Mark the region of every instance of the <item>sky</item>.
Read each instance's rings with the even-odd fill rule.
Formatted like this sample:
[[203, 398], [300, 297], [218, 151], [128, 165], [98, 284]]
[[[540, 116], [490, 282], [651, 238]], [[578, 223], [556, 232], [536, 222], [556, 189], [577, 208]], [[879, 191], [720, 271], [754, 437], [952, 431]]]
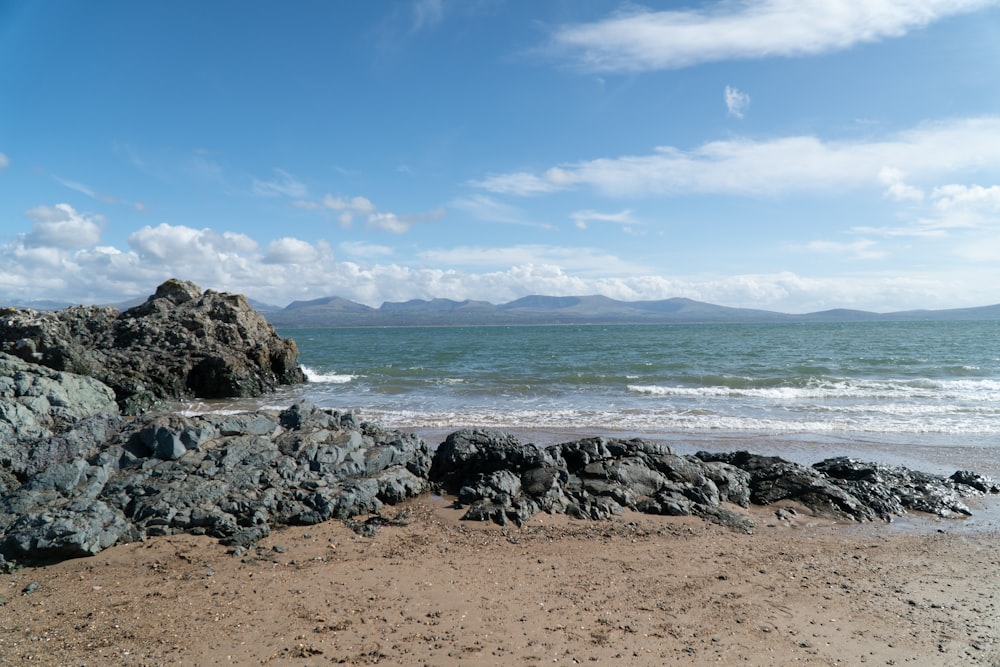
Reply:
[[502, 303], [531, 294], [602, 295], [627, 301], [684, 297], [723, 305], [795, 312], [854, 307], [878, 312], [1000, 304], [1000, 0], [749, 0], [639, 4], [599, 0], [406, 0], [366, 2], [210, 0], [0, 0], [0, 305], [47, 299], [71, 303], [113, 303], [148, 294], [172, 277], [276, 305], [334, 295], [367, 304], [442, 297]]

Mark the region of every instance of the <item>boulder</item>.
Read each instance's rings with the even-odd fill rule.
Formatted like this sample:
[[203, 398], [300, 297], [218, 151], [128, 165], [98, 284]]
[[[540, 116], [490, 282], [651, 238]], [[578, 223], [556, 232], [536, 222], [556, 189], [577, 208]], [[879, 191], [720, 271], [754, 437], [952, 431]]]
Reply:
[[127, 414], [137, 414], [160, 402], [194, 397], [209, 398], [258, 396], [274, 390], [279, 385], [305, 382], [304, 374], [298, 365], [298, 351], [293, 341], [280, 338], [269, 323], [249, 305], [244, 296], [199, 289], [194, 283], [168, 279], [143, 304], [122, 312], [110, 307], [77, 306], [54, 312], [38, 312], [28, 309], [7, 308], [0, 311], [0, 350], [34, 364], [94, 377], [113, 389], [120, 409]]

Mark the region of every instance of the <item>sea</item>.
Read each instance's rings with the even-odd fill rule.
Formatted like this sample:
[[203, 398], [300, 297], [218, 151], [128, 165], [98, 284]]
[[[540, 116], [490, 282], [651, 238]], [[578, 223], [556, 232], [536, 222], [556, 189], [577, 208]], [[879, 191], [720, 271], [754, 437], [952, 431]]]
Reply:
[[[278, 329], [279, 336], [295, 339], [308, 381], [253, 400], [195, 402], [179, 407], [191, 413], [286, 407], [297, 400], [356, 414], [359, 419], [417, 433], [434, 447], [459, 428], [478, 427], [514, 432], [522, 441], [545, 445], [593, 436], [666, 440], [679, 454], [747, 450], [809, 465], [829, 457], [848, 456], [944, 475], [968, 469], [1000, 479], [1000, 321], [912, 321], [898, 322], [564, 325]], [[967, 527], [973, 530], [1000, 530], [1000, 501], [977, 507]]]
[[[256, 400], [252, 407], [284, 407], [299, 399], [321, 406], [356, 412], [361, 419], [418, 432], [434, 445], [459, 427], [482, 427], [512, 431], [527, 441], [545, 445], [591, 435], [656, 438], [669, 441], [679, 452], [748, 450], [809, 464], [831, 456], [850, 456], [946, 474], [965, 468], [1000, 478], [1000, 321], [882, 322], [746, 324], [659, 324], [282, 329], [278, 334], [295, 339], [309, 382]], [[191, 409], [239, 407], [216, 404]]]

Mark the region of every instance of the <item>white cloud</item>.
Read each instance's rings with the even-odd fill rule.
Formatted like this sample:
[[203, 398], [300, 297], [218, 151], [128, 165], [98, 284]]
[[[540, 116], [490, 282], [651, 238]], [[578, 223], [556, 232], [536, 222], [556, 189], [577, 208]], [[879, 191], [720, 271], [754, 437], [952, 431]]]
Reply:
[[62, 185], [93, 199], [98, 199], [97, 193], [90, 187], [80, 183], [61, 178], [57, 176], [53, 176], [53, 179]]
[[252, 188], [254, 193], [260, 196], [271, 197], [282, 196], [294, 198], [302, 198], [308, 195], [307, 187], [288, 172], [284, 170], [275, 168], [274, 172], [277, 178], [270, 181], [262, 181], [257, 179], [253, 179]]
[[582, 229], [587, 229], [591, 223], [595, 222], [604, 223], [612, 223], [621, 225], [624, 230], [631, 230], [636, 223], [629, 208], [617, 213], [602, 213], [591, 210], [582, 210], [573, 212], [570, 216], [577, 228]]
[[219, 233], [209, 228], [197, 229], [181, 225], [176, 226], [163, 223], [155, 227], [145, 226], [128, 236], [128, 243], [143, 261], [187, 267], [196, 266], [206, 263], [220, 262], [259, 250], [258, 242], [243, 234], [229, 231]]
[[773, 195], [798, 192], [833, 192], [849, 188], [872, 187], [899, 165], [906, 165], [911, 177], [925, 179], [964, 170], [1000, 166], [1000, 117], [982, 117], [926, 125], [879, 140], [825, 141], [809, 136], [797, 136], [758, 141], [743, 139], [709, 142], [688, 152], [671, 146], [659, 147], [652, 154], [602, 158], [558, 165], [539, 175], [521, 172], [492, 176], [472, 184], [496, 194], [535, 195], [578, 187], [589, 187], [609, 196], [696, 194]]
[[302, 240], [290, 237], [283, 237], [271, 241], [263, 259], [264, 263], [283, 264], [291, 264], [317, 262], [323, 259], [330, 259], [330, 252], [324, 253], [322, 248]]
[[32, 230], [24, 238], [24, 245], [30, 247], [49, 247], [66, 249], [81, 248], [98, 243], [101, 233], [101, 229], [96, 217], [80, 213], [68, 204], [63, 203], [53, 206], [37, 206], [27, 211], [26, 215], [32, 219]]
[[364, 197], [358, 196], [348, 199], [337, 197], [328, 194], [323, 197], [322, 206], [325, 208], [340, 212], [339, 219], [342, 225], [349, 226], [352, 222], [355, 216], [362, 215], [369, 215], [375, 212], [376, 208], [372, 202]]
[[924, 200], [924, 192], [920, 189], [906, 183], [905, 180], [905, 175], [901, 170], [890, 167], [884, 167], [879, 173], [878, 178], [880, 182], [887, 186], [886, 196], [896, 201], [913, 201], [918, 202]]
[[424, 262], [432, 265], [482, 269], [515, 266], [555, 266], [584, 275], [594, 276], [611, 275], [636, 275], [652, 270], [631, 259], [622, 259], [607, 251], [594, 248], [557, 246], [538, 244], [523, 244], [503, 247], [481, 246], [461, 246], [423, 251], [417, 256]]
[[389, 212], [383, 213], [374, 213], [369, 216], [367, 221], [369, 226], [386, 231], [399, 234], [404, 233], [409, 230], [410, 224], [393, 213]]
[[751, 100], [749, 95], [737, 89], [727, 85], [724, 90], [724, 98], [728, 115], [741, 119], [744, 117], [746, 111], [749, 107]]
[[368, 226], [374, 228], [398, 234], [406, 233], [415, 223], [437, 220], [445, 215], [444, 209], [435, 209], [427, 212], [407, 215], [397, 215], [391, 212], [374, 212], [369, 215], [367, 221]]
[[897, 37], [946, 17], [996, 4], [994, 0], [744, 0], [716, 3], [706, 10], [677, 10], [655, 11], [643, 8], [620, 12], [600, 21], [562, 26], [555, 30], [550, 45], [551, 52], [570, 59], [584, 69], [602, 72], [633, 72], [686, 67], [707, 62], [772, 57], [808, 56], [847, 49], [859, 44]]
[[415, 223], [439, 219], [447, 212], [441, 208], [419, 213], [402, 215], [387, 211], [379, 211], [372, 201], [362, 196], [348, 198], [326, 194], [321, 201], [297, 200], [293, 202], [294, 206], [307, 210], [320, 210], [324, 209], [337, 212], [337, 218], [343, 228], [349, 228], [356, 218], [363, 218], [367, 227], [397, 234], [406, 233]]
[[935, 188], [932, 193], [932, 198], [937, 209], [944, 211], [949, 211], [961, 208], [973, 208], [986, 211], [1000, 211], [1000, 186], [985, 187], [978, 185], [949, 184]]
[[8, 156], [2, 152], [0, 152], [0, 169], [4, 169], [8, 167], [10, 163], [10, 160]]
[[493, 197], [481, 194], [474, 194], [469, 196], [456, 198], [450, 202], [448, 207], [461, 211], [478, 220], [488, 222], [536, 227], [543, 229], [555, 229], [553, 225], [535, 222], [529, 219], [522, 209], [500, 201]]
[[923, 215], [919, 217], [912, 226], [916, 229], [950, 233], [955, 230], [1000, 229], [1000, 186], [983, 187], [979, 185], [948, 184], [935, 187], [930, 194], [931, 205], [923, 210]]
[[[532, 245], [439, 248], [422, 252], [415, 258], [439, 269], [391, 264], [323, 261], [333, 256], [326, 243], [280, 238], [262, 251], [259, 242], [241, 233], [163, 224], [142, 228], [130, 237], [128, 250], [96, 245], [76, 250], [64, 247], [25, 245], [26, 233], [0, 247], [0, 296], [3, 300], [49, 298], [85, 303], [108, 303], [151, 293], [157, 284], [172, 276], [194, 281], [204, 288], [236, 292], [279, 305], [295, 300], [335, 295], [376, 306], [387, 300], [440, 297], [481, 299], [500, 303], [533, 293], [560, 295], [600, 294], [624, 300], [659, 299], [680, 296], [714, 303], [795, 312], [840, 307], [886, 310], [983, 305], [995, 300], [995, 264], [1000, 240], [987, 236], [979, 246], [966, 248], [968, 258], [982, 263], [979, 269], [967, 263], [956, 270], [839, 274], [835, 277], [805, 277], [790, 272], [725, 276], [690, 276], [662, 274], [662, 267], [645, 267], [604, 249]], [[374, 259], [392, 252], [383, 246], [343, 244], [341, 250]], [[876, 252], [871, 243], [816, 245], [813, 251]]]
[[518, 172], [491, 176], [481, 181], [470, 181], [470, 185], [483, 188], [491, 192], [502, 194], [531, 195], [549, 193], [562, 189], [562, 179], [550, 178], [554, 176], [561, 176], [560, 172], [551, 170], [546, 176], [541, 177], [525, 172]]

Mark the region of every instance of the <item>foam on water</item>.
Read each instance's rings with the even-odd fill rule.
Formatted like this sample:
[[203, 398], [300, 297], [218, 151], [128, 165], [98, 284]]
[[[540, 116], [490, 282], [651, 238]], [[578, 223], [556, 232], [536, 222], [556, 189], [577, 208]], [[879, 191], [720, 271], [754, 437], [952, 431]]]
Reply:
[[302, 365], [302, 370], [309, 382], [314, 383], [346, 384], [356, 379], [356, 375], [347, 374], [325, 373], [319, 372], [308, 366]]

